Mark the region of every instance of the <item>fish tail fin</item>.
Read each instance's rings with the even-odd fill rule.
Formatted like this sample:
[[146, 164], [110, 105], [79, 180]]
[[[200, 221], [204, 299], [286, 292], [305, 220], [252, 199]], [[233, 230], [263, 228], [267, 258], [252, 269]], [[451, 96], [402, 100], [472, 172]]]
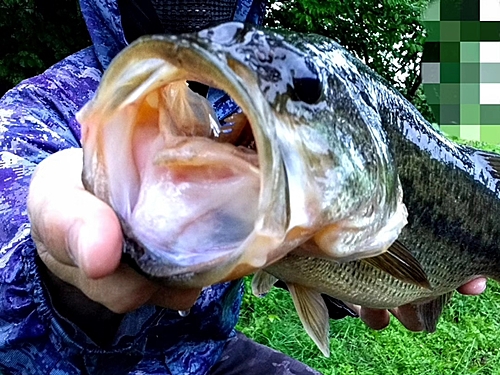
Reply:
[[442, 314], [443, 309], [445, 305], [449, 302], [453, 294], [453, 291], [442, 295], [432, 300], [427, 302], [414, 305], [416, 310], [418, 319], [422, 325], [423, 330], [431, 333], [436, 331], [436, 327], [439, 319]]
[[292, 297], [294, 305], [305, 330], [326, 358], [330, 356], [329, 339], [329, 318], [327, 306], [320, 293], [312, 289], [295, 284], [287, 283], [288, 288]]

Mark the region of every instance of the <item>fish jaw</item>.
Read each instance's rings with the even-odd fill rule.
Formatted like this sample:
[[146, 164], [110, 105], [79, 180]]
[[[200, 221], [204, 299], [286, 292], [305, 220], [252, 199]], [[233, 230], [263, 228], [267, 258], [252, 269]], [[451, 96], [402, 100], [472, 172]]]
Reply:
[[[346, 119], [335, 115], [337, 108], [329, 102], [330, 91], [321, 92], [316, 104], [309, 96], [303, 101], [294, 99], [292, 71], [308, 79], [316, 75], [325, 83], [328, 69], [315, 72], [307, 58], [310, 50], [299, 50], [287, 43], [283, 36], [238, 23], [229, 23], [191, 35], [146, 37], [135, 42], [115, 59], [104, 76], [96, 96], [76, 117], [82, 125], [82, 140], [84, 151], [84, 170], [82, 178], [87, 189], [110, 204], [120, 218], [128, 245], [125, 249], [142, 272], [169, 285], [194, 288], [241, 277], [276, 261], [317, 234], [325, 238], [318, 247], [325, 258], [358, 258], [382, 252], [404, 223], [395, 225], [390, 239], [379, 245], [365, 248], [371, 237], [382, 233], [392, 217], [402, 217], [396, 192], [399, 181], [394, 176], [387, 150], [380, 148], [380, 130], [362, 119], [345, 129]], [[250, 124], [258, 152], [254, 161], [235, 147], [215, 142], [206, 135], [218, 129], [213, 111], [206, 100], [190, 92], [183, 83], [189, 79], [226, 91], [242, 109]], [[367, 149], [369, 154], [382, 155], [375, 161], [360, 160], [352, 150]], [[332, 230], [335, 237], [337, 229], [354, 228], [355, 236], [339, 235], [334, 247], [330, 244]], [[363, 132], [366, 138], [345, 147], [344, 133], [353, 136]], [[320, 57], [316, 56], [312, 64], [321, 68]], [[223, 231], [231, 227], [235, 230], [229, 235]], [[219, 201], [218, 209], [210, 205]], [[206, 196], [201, 188], [209, 190]]]
[[[87, 189], [111, 205], [121, 221], [126, 243], [125, 249], [142, 272], [169, 285], [184, 287], [200, 287], [243, 276], [285, 255], [292, 247], [283, 245], [288, 222], [286, 202], [285, 175], [279, 153], [273, 149], [269, 136], [262, 134], [264, 125], [272, 124], [273, 119], [258, 92], [252, 92], [227, 66], [217, 67], [218, 61], [211, 61], [212, 56], [203, 56], [204, 52], [179, 47], [175, 36], [149, 39], [147, 43], [138, 42], [135, 46], [121, 54], [106, 73], [95, 98], [78, 113], [77, 118], [82, 126], [82, 140], [84, 151], [84, 169], [82, 179]], [[217, 124], [215, 114], [207, 100], [191, 92], [182, 82], [194, 80], [210, 84], [216, 81], [238, 101], [249, 119], [259, 152], [255, 154], [207, 137]], [[185, 126], [183, 118], [204, 118], [191, 126]]]

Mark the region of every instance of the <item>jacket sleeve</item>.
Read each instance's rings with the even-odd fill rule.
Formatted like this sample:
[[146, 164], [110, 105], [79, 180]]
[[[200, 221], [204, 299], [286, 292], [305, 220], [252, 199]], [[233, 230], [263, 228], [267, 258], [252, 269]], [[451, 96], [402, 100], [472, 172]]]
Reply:
[[[0, 371], [4, 374], [15, 373], [38, 373], [35, 368], [51, 370], [59, 368], [60, 355], [50, 331], [54, 329], [54, 312], [40, 280], [36, 258], [36, 250], [30, 235], [30, 226], [27, 214], [26, 200], [32, 173], [39, 162], [51, 154], [65, 148], [79, 147], [79, 131], [74, 118], [75, 113], [94, 91], [100, 76], [99, 69], [83, 66], [88, 50], [67, 59], [41, 75], [25, 81], [7, 93], [0, 101], [0, 327]], [[60, 373], [78, 373], [70, 364]]]
[[27, 214], [26, 200], [31, 176], [38, 163], [49, 155], [62, 149], [79, 146], [80, 130], [73, 116], [94, 93], [102, 76], [97, 60], [86, 55], [84, 50], [50, 69], [42, 75], [24, 82], [6, 94], [0, 101], [0, 369], [1, 375], [16, 374], [44, 375], [113, 374], [205, 374], [218, 359], [228, 337], [233, 336], [241, 305], [242, 285], [240, 281], [216, 285], [205, 289], [187, 317], [181, 317], [178, 312], [149, 306], [144, 306], [124, 316], [113, 341], [108, 347], [99, 347], [76, 325], [59, 314], [47, 292], [41, 276], [43, 269], [39, 266], [35, 246], [30, 236], [30, 226]]

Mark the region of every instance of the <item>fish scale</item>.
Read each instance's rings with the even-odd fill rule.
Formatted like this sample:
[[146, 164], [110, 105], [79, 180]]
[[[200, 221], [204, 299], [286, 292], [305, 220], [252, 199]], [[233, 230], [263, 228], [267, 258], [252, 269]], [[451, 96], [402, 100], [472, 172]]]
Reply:
[[[500, 237], [500, 157], [454, 144], [430, 125], [412, 105], [382, 79], [336, 43], [322, 36], [270, 30], [239, 23], [229, 23], [191, 34], [146, 36], [131, 44], [115, 58], [104, 75], [95, 97], [76, 116], [81, 125], [84, 160], [82, 179], [86, 189], [110, 205], [120, 219], [125, 238], [124, 255], [142, 274], [166, 286], [197, 288], [241, 277], [257, 271], [252, 284], [257, 294], [268, 291], [277, 277], [286, 282], [308, 333], [324, 353], [328, 355], [328, 314], [320, 293], [369, 307], [388, 308], [413, 303], [426, 330], [432, 331], [450, 292], [478, 274], [498, 279], [500, 254], [497, 241]], [[190, 90], [185, 82], [194, 82], [224, 90], [241, 107], [243, 118], [229, 120], [235, 134], [250, 126], [255, 148], [243, 148], [222, 129], [208, 100]]]
[[[434, 331], [444, 304], [454, 290], [479, 275], [500, 280], [500, 185], [499, 174], [500, 156], [457, 144], [449, 140], [424, 119], [416, 109], [384, 80], [335, 43], [323, 43], [320, 48], [323, 62], [336, 80], [350, 80], [350, 93], [344, 95], [354, 99], [343, 103], [344, 111], [367, 105], [375, 110], [380, 118], [403, 191], [403, 200], [408, 210], [408, 223], [401, 232], [396, 243], [408, 250], [422, 267], [429, 283], [428, 288], [402, 281], [369, 264], [375, 259], [341, 263], [316, 257], [307, 257], [298, 250], [264, 270], [273, 275], [269, 281], [263, 271], [254, 278], [254, 293], [259, 294], [265, 291], [259, 286], [272, 284], [275, 277], [291, 285], [302, 287], [293, 296], [298, 307], [321, 310], [326, 308], [315, 303], [313, 291], [366, 307], [389, 310], [409, 303], [413, 306], [424, 329]], [[298, 311], [304, 326], [323, 353], [328, 354], [328, 327], [313, 321], [320, 313]], [[316, 327], [323, 327], [323, 332]]]
[[[385, 252], [406, 223], [406, 212], [398, 179], [380, 122], [374, 122], [374, 106], [351, 107], [350, 81], [329, 75], [322, 69], [320, 52], [309, 54], [309, 44], [296, 45], [293, 36], [238, 23], [228, 23], [192, 34], [146, 36], [136, 41], [116, 56], [105, 73], [95, 96], [76, 116], [82, 127], [82, 143], [84, 158], [82, 179], [86, 189], [110, 205], [120, 219], [124, 236], [124, 259], [148, 278], [167, 286], [198, 288], [246, 276], [281, 258], [307, 241], [306, 254], [341, 260], [365, 258]], [[224, 90], [241, 107], [241, 115], [227, 119], [230, 132], [219, 122], [209, 101], [188, 88], [189, 81]], [[417, 283], [426, 282], [423, 273], [408, 253], [390, 267], [378, 262], [385, 271]]]

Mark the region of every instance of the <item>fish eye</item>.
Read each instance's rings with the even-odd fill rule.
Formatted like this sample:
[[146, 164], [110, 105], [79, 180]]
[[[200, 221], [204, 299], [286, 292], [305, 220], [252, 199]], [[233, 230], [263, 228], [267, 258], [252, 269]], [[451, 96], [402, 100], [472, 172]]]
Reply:
[[320, 99], [322, 94], [323, 86], [321, 81], [318, 76], [313, 77], [294, 77], [293, 80], [294, 92], [296, 99], [301, 101], [307, 104], [313, 104], [317, 103]]

